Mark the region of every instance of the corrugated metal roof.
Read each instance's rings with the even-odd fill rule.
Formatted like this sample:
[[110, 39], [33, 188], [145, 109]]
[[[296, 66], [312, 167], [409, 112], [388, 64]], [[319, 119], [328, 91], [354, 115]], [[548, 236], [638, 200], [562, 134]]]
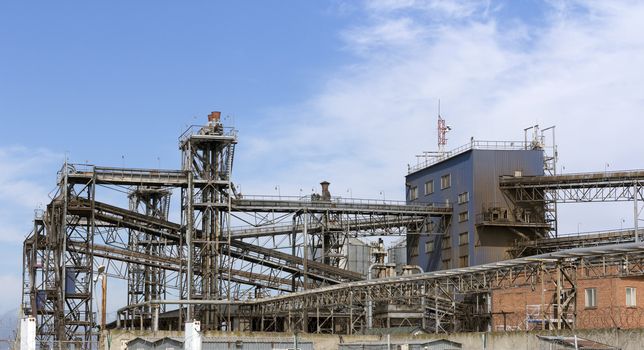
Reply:
[[164, 337], [160, 338], [154, 337], [137, 337], [128, 341], [127, 344], [128, 344], [132, 343], [136, 341], [140, 341], [145, 342], [151, 344], [156, 344], [160, 343], [164, 341], [169, 341], [181, 343], [183, 344], [184, 340], [183, 338], [177, 337]]

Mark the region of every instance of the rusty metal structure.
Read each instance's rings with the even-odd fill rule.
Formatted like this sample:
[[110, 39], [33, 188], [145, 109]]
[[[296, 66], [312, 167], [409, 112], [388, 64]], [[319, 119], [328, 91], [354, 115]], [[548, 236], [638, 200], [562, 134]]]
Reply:
[[[560, 251], [562, 245], [550, 250], [534, 250], [529, 242], [522, 242], [516, 250], [516, 259], [466, 268], [369, 280], [366, 275], [346, 269], [348, 238], [391, 235], [411, 237], [445, 234], [451, 222], [454, 208], [449, 204], [426, 203], [417, 205], [394, 201], [349, 199], [331, 196], [328, 182], [323, 182], [321, 193], [298, 197], [240, 195], [233, 184], [232, 173], [237, 131], [222, 124], [219, 112], [212, 112], [206, 126], [192, 126], [178, 138], [183, 161], [179, 170], [120, 168], [65, 163], [58, 174], [58, 189], [46, 209], [35, 216], [33, 230], [24, 243], [22, 310], [37, 319], [37, 337], [42, 347], [65, 341], [89, 349], [96, 340], [95, 278], [99, 267], [105, 265], [108, 277], [127, 280], [127, 297], [112, 327], [135, 329], [181, 329], [184, 322], [199, 319], [203, 330], [246, 331], [296, 331], [353, 335], [375, 327], [419, 326], [438, 332], [473, 331], [486, 330], [490, 323], [490, 292], [511, 286], [537, 286], [546, 282], [557, 287], [549, 301], [556, 314], [555, 328], [575, 328], [576, 273], [582, 270], [598, 278], [613, 276], [641, 276], [644, 272], [644, 245], [639, 242], [637, 225], [631, 235], [633, 244], [599, 239], [597, 246]], [[509, 199], [526, 206], [544, 206], [561, 201], [634, 200], [636, 215], [641, 211], [643, 172], [617, 174], [581, 174], [501, 179], [500, 186]], [[107, 194], [121, 193], [128, 201], [127, 208], [106, 202]], [[178, 193], [180, 222], [170, 221], [171, 198]], [[386, 270], [380, 259], [373, 265]]]

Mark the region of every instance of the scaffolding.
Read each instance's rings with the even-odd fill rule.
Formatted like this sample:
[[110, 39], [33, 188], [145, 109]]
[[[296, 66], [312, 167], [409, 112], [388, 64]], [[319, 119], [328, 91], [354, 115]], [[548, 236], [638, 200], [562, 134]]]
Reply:
[[[555, 286], [534, 319], [547, 320], [551, 329], [575, 328], [578, 270], [596, 278], [644, 275], [644, 248], [635, 237], [633, 244], [598, 245], [591, 248], [552, 252], [536, 251], [545, 254], [468, 268], [367, 280], [362, 273], [347, 270], [347, 243], [353, 238], [393, 235], [405, 237], [411, 253], [422, 236], [434, 237], [434, 249], [441, 249], [441, 237], [449, 230], [453, 212], [452, 205], [431, 203], [414, 205], [396, 201], [352, 199], [331, 196], [328, 182], [322, 182], [321, 192], [306, 196], [241, 196], [231, 182], [237, 131], [222, 124], [219, 113], [212, 113], [206, 126], [192, 126], [178, 138], [182, 159], [181, 170], [102, 167], [84, 164], [64, 164], [59, 173], [57, 190], [47, 208], [35, 216], [33, 230], [24, 242], [22, 310], [37, 319], [37, 337], [42, 346], [73, 343], [86, 350], [97, 343], [94, 279], [100, 266], [104, 266], [107, 276], [127, 281], [127, 304], [119, 309], [114, 327], [132, 329], [181, 329], [184, 321], [199, 320], [203, 330], [242, 331], [299, 331], [316, 333], [357, 334], [371, 327], [417, 326], [438, 332], [487, 331], [492, 324], [491, 293], [499, 289], [546, 284]], [[501, 187], [517, 204], [543, 207], [545, 202], [588, 198], [635, 199], [636, 214], [641, 201], [641, 172], [606, 174], [602, 177], [558, 175], [501, 179]], [[127, 194], [127, 209], [104, 201], [103, 190]], [[173, 191], [180, 192], [180, 222], [171, 222], [169, 215]], [[507, 146], [525, 148], [527, 143]]]
[[[178, 138], [183, 163], [180, 170], [101, 167], [87, 164], [65, 164], [58, 175], [58, 189], [47, 210], [35, 217], [33, 231], [24, 242], [23, 308], [37, 319], [40, 345], [74, 342], [85, 348], [97, 342], [96, 317], [93, 307], [94, 281], [99, 266], [105, 266], [107, 277], [127, 280], [127, 301], [118, 318], [117, 327], [142, 329], [164, 327], [178, 328], [187, 320], [200, 320], [204, 330], [230, 330], [241, 327], [237, 302], [297, 292], [364, 279], [363, 274], [347, 270], [346, 244], [349, 238], [378, 235], [430, 235], [424, 224], [430, 218], [450, 218], [452, 209], [447, 205], [408, 205], [403, 202], [349, 199], [331, 196], [326, 182], [321, 193], [303, 197], [265, 197], [242, 196], [236, 192], [231, 179], [237, 131], [223, 126], [218, 113], [212, 113], [206, 126], [192, 126]], [[97, 186], [100, 198], [105, 191], [126, 192], [129, 205], [125, 208], [97, 200]], [[180, 223], [169, 221], [170, 200], [173, 189], [180, 190]], [[163, 314], [174, 314], [172, 321], [158, 323]], [[213, 301], [227, 303], [226, 306], [212, 305]], [[164, 300], [181, 300], [177, 303], [158, 302]], [[232, 221], [245, 225], [233, 227]], [[320, 329], [334, 329], [321, 324]]]

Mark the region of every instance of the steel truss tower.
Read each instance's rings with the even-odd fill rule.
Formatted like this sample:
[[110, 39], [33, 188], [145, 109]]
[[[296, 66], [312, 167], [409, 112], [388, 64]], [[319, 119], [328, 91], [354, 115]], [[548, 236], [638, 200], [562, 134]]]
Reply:
[[23, 309], [37, 319], [37, 336], [41, 346], [47, 346], [51, 348], [66, 347], [68, 343], [83, 345], [94, 343], [97, 339], [91, 328], [95, 325], [95, 316], [92, 309], [93, 256], [94, 219], [92, 207], [79, 210], [71, 199], [77, 197], [83, 197], [93, 203], [94, 187], [92, 182], [76, 185], [68, 183], [68, 174], [74, 170], [72, 166], [65, 163], [59, 174], [58, 191], [44, 213], [36, 215], [33, 231], [24, 243], [24, 264], [28, 275], [23, 278], [25, 284], [24, 289], [29, 295], [23, 294]]
[[[444, 205], [409, 206], [403, 203], [331, 197], [327, 190], [320, 195], [272, 198], [235, 195], [231, 180], [234, 152], [237, 139], [235, 129], [224, 128], [217, 113], [210, 115], [208, 126], [191, 128], [179, 138], [179, 147], [182, 152], [182, 170], [115, 168], [66, 163], [59, 174], [58, 190], [44, 213], [36, 217], [33, 231], [24, 244], [23, 307], [26, 313], [37, 317], [39, 344], [49, 348], [73, 343], [78, 349], [94, 348], [98, 339], [92, 297], [96, 296], [94, 276], [102, 264], [107, 277], [127, 280], [127, 305], [118, 310], [117, 327], [135, 329], [177, 329], [187, 319], [201, 320], [203, 329], [244, 330], [256, 328], [267, 319], [239, 319], [238, 301], [304, 290], [364, 279], [361, 273], [345, 270], [347, 237], [398, 235], [418, 232], [428, 217], [451, 217], [451, 207]], [[127, 209], [96, 200], [97, 186], [101, 197], [104, 190], [128, 191], [129, 205]], [[167, 220], [171, 188], [181, 189], [181, 223]], [[333, 331], [329, 322], [316, 322], [317, 326], [303, 331]], [[178, 319], [164, 317], [160, 325], [160, 313], [177, 311]], [[232, 218], [248, 226], [230, 228]]]
[[[220, 112], [213, 112], [209, 117], [209, 124], [198, 129], [191, 128], [180, 137], [180, 148], [182, 152], [182, 169], [187, 175], [187, 186], [182, 189], [182, 224], [186, 227], [187, 265], [185, 270], [186, 278], [186, 289], [183, 293], [186, 300], [198, 300], [231, 299], [229, 285], [220, 279], [221, 271], [231, 267], [229, 259], [221, 253], [223, 233], [230, 229], [231, 176], [235, 144], [237, 143], [236, 131], [232, 129], [225, 129], [220, 120]], [[220, 314], [219, 309], [209, 306], [194, 307], [191, 303], [187, 308], [187, 319], [200, 319], [205, 329], [221, 329], [225, 315]]]
[[[135, 305], [154, 300], [166, 299], [166, 271], [159, 266], [130, 262], [128, 266], [128, 305]], [[129, 210], [140, 213], [149, 217], [161, 219], [167, 221], [170, 201], [171, 191], [165, 188], [145, 186], [138, 186], [129, 193]], [[163, 237], [134, 229], [129, 229], [128, 240], [128, 247], [130, 251], [150, 256], [168, 257], [167, 248], [172, 242]], [[137, 317], [147, 319], [152, 318], [154, 312], [165, 312], [165, 305], [159, 305], [159, 310], [153, 310], [147, 305], [137, 310], [133, 309], [132, 319]]]
[[[435, 248], [440, 250], [440, 239], [449, 228], [453, 209], [448, 203], [411, 205], [400, 202], [333, 197], [325, 190], [319, 195], [292, 197], [242, 196], [235, 193], [230, 179], [237, 136], [235, 130], [224, 128], [217, 113], [210, 115], [208, 126], [192, 127], [178, 139], [182, 157], [182, 170], [108, 168], [65, 164], [59, 175], [58, 191], [44, 213], [35, 217], [34, 230], [24, 243], [23, 307], [26, 313], [37, 317], [39, 343], [52, 347], [57, 341], [78, 343], [80, 348], [91, 349], [94, 341], [93, 278], [98, 265], [106, 265], [109, 277], [128, 280], [128, 305], [118, 310], [117, 326], [142, 329], [177, 329], [184, 320], [200, 319], [204, 330], [266, 331], [299, 330], [307, 332], [352, 334], [373, 326], [419, 325], [436, 331], [481, 330], [489, 323], [490, 291], [518, 286], [555, 286], [543, 292], [543, 315], [554, 315], [557, 328], [575, 328], [576, 279], [581, 269], [593, 269], [596, 278], [644, 275], [644, 245], [557, 253], [545, 256], [419, 275], [367, 281], [361, 273], [345, 270], [347, 238], [406, 234], [410, 246], [417, 246], [419, 235], [435, 236]], [[642, 172], [633, 173], [501, 179], [500, 185], [517, 203], [544, 206], [544, 191], [553, 191], [557, 202], [614, 198], [635, 201], [636, 214], [642, 202]], [[130, 205], [127, 209], [98, 201], [95, 188], [128, 189]], [[167, 218], [171, 188], [181, 189], [181, 223], [173, 223]], [[159, 326], [159, 313], [168, 305], [168, 309]], [[231, 227], [232, 219], [247, 226]]]

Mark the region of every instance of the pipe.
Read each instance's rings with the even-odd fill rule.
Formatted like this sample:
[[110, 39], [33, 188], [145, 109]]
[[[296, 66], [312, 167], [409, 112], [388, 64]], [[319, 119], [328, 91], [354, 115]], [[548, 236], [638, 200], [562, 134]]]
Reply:
[[416, 269], [420, 275], [421, 274], [425, 272], [424, 271], [422, 267], [418, 265], [403, 265], [408, 269]]
[[229, 301], [225, 299], [221, 300], [200, 300], [192, 299], [188, 300], [184, 299], [178, 300], [152, 300], [140, 303], [128, 305], [117, 310], [117, 313], [122, 313], [131, 309], [135, 308], [139, 308], [144, 306], [159, 305], [178, 305], [182, 304], [195, 305], [245, 305], [249, 304], [249, 301]]
[[[192, 240], [193, 232], [193, 214], [194, 216], [193, 207], [193, 181], [192, 164], [191, 160], [188, 160], [188, 185], [186, 190], [187, 192], [187, 203], [186, 230], [186, 242], [188, 259], [187, 260], [186, 296], [189, 301], [191, 299], [193, 286], [193, 269], [192, 265], [193, 253], [193, 248], [194, 249]], [[192, 321], [192, 310], [190, 304], [186, 311], [186, 321]], [[189, 152], [191, 152], [191, 147], [189, 144]]]
[[153, 323], [152, 325], [153, 329], [154, 332], [158, 332], [159, 328], [159, 305], [155, 305], [153, 308], [154, 312]]
[[633, 187], [634, 194], [633, 198], [634, 206], [634, 223], [635, 239], [635, 243], [639, 243], [639, 221], [639, 213], [638, 202], [639, 190], [636, 182]]

